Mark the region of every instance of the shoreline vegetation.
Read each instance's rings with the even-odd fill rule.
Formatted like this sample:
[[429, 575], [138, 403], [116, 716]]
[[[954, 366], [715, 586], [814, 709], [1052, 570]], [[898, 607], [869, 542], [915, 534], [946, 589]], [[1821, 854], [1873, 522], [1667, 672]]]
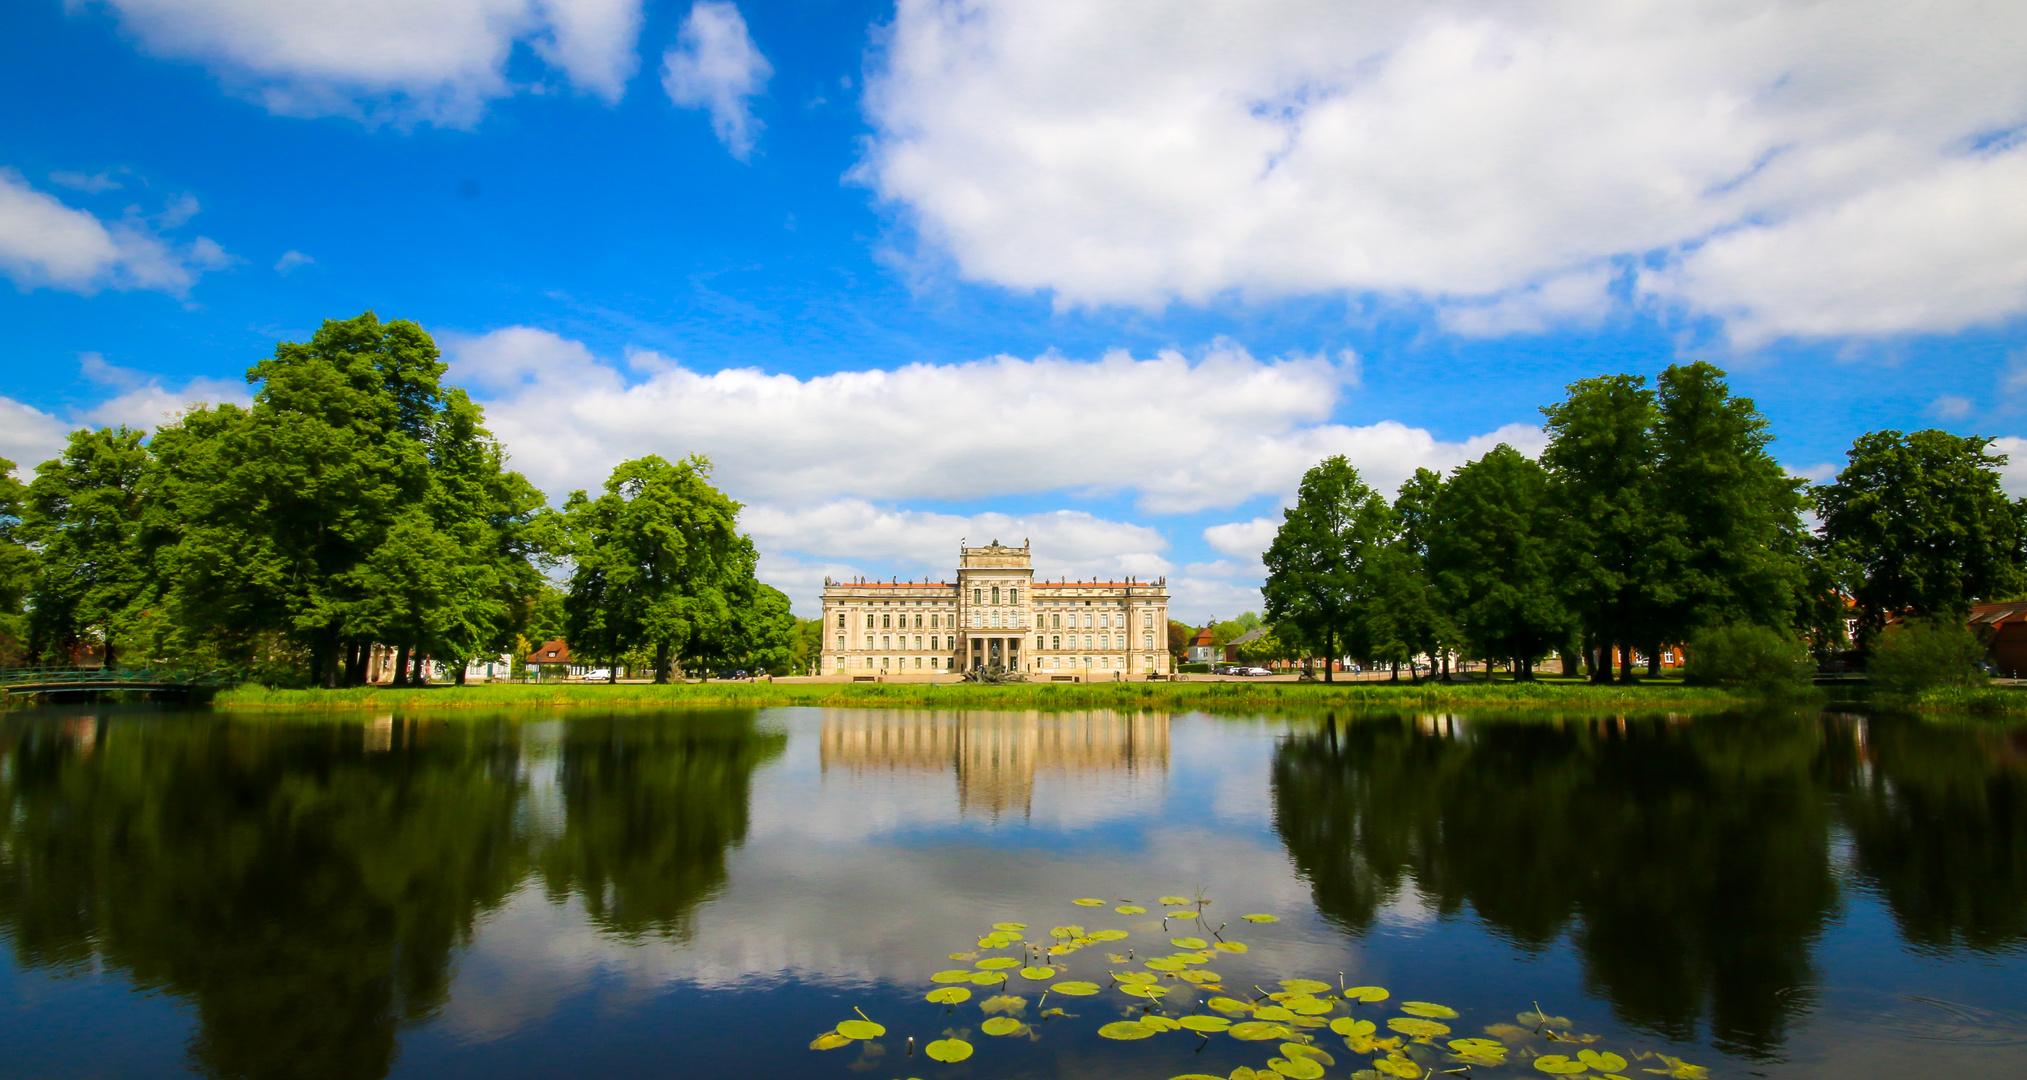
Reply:
[[[1843, 700], [1820, 691], [1783, 697], [1672, 682], [1598, 685], [1575, 681], [1431, 683], [1179, 683], [1008, 684], [719, 682], [666, 684], [493, 684], [416, 688], [272, 689], [249, 685], [219, 693], [211, 704], [220, 710], [351, 710], [385, 708], [447, 710], [517, 706], [633, 708], [708, 706], [754, 707], [775, 706], [983, 708], [1153, 708], [1198, 709], [1272, 707], [1389, 708], [1437, 706], [1489, 706], [1527, 708], [1720, 708]], [[1925, 695], [1915, 706], [1923, 711], [2027, 713], [2027, 692], [1995, 688], [1973, 694]]]

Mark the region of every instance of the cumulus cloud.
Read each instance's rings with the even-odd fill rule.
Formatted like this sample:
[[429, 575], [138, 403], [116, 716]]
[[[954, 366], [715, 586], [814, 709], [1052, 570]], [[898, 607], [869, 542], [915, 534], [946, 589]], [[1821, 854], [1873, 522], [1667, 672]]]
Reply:
[[750, 100], [762, 92], [773, 69], [753, 43], [742, 15], [732, 3], [706, 1], [695, 4], [684, 23], [677, 44], [665, 52], [661, 83], [672, 102], [681, 107], [709, 109], [714, 132], [736, 158], [747, 159], [761, 124], [752, 114]]
[[36, 467], [60, 454], [70, 432], [79, 428], [121, 425], [152, 431], [170, 422], [195, 405], [224, 403], [247, 404], [251, 396], [244, 382], [196, 378], [173, 389], [166, 387], [158, 376], [110, 364], [100, 354], [87, 352], [79, 355], [80, 373], [88, 381], [116, 392], [98, 404], [59, 416], [6, 397], [0, 397], [0, 457], [15, 463], [18, 477], [25, 480]]
[[264, 0], [105, 0], [118, 13], [122, 27], [153, 55], [202, 62], [229, 87], [260, 100], [271, 112], [299, 116], [348, 115], [370, 120], [422, 121], [465, 126], [479, 118], [487, 102], [514, 92], [505, 70], [515, 44], [524, 43], [575, 88], [615, 102], [638, 65], [635, 47], [641, 19], [641, 0], [309, 0], [285, 4]]
[[1993, 440], [1991, 449], [2008, 456], [2008, 463], [2001, 468], [2001, 483], [2006, 493], [2015, 498], [2027, 498], [2027, 438], [2013, 437], [2001, 437]]
[[159, 233], [178, 227], [197, 211], [196, 201], [186, 196], [173, 202], [163, 213], [151, 218], [134, 215], [108, 222], [32, 187], [16, 170], [0, 166], [0, 272], [22, 290], [46, 287], [88, 294], [104, 288], [157, 290], [181, 297], [201, 273], [228, 265], [234, 260], [215, 242], [204, 236], [178, 248]]
[[902, 0], [866, 99], [875, 130], [860, 176], [911, 213], [921, 236], [970, 279], [1053, 292], [1061, 305], [1139, 305], [1349, 291], [1435, 303], [1451, 328], [1474, 334], [1528, 331], [1609, 311], [1610, 266], [1638, 264], [1640, 302], [1723, 318], [1740, 340], [1951, 330], [2027, 311], [2027, 141], [2017, 136], [2027, 122], [2027, 7], [1980, 0], [1731, 3], [1727, 0], [1375, 0], [1278, 0], [1194, 7], [1186, 18], [1146, 0]]
[[292, 249], [285, 252], [277, 261], [273, 267], [276, 272], [285, 276], [302, 266], [314, 264], [315, 259], [303, 253]]
[[516, 451], [516, 465], [551, 494], [597, 486], [615, 463], [640, 454], [708, 452], [722, 482], [742, 500], [804, 507], [838, 500], [970, 499], [1055, 491], [1133, 495], [1151, 513], [1189, 512], [1292, 491], [1303, 472], [1330, 454], [1346, 454], [1378, 488], [1389, 491], [1417, 467], [1451, 468], [1505, 440], [1532, 454], [1543, 444], [1540, 429], [1516, 424], [1458, 443], [1392, 421], [1356, 427], [1328, 422], [1344, 391], [1344, 369], [1322, 357], [1258, 360], [1239, 347], [1222, 342], [1193, 359], [1171, 350], [1143, 359], [1118, 351], [1092, 361], [1049, 354], [799, 377], [744, 368], [702, 374], [656, 354], [634, 353], [628, 366], [650, 374], [635, 383], [576, 343], [541, 330], [517, 326], [477, 337], [442, 336], [455, 378], [490, 390], [490, 423]]

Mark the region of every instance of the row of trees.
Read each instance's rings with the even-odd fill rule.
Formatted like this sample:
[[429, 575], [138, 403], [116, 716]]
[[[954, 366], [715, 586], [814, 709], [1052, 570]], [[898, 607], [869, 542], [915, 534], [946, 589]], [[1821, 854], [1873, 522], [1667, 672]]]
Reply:
[[0, 646], [19, 659], [63, 663], [97, 650], [108, 666], [140, 662], [250, 669], [265, 682], [362, 683], [373, 643], [395, 646], [394, 679], [408, 683], [425, 655], [461, 668], [468, 658], [526, 650], [530, 637], [568, 635], [580, 657], [611, 662], [647, 653], [664, 679], [675, 661], [780, 666], [797, 636], [784, 595], [755, 581], [753, 545], [735, 529], [739, 506], [709, 485], [709, 463], [698, 457], [675, 465], [653, 456], [621, 465], [597, 500], [578, 493], [558, 512], [516, 471], [468, 394], [441, 381], [446, 370], [434, 341], [413, 321], [382, 322], [369, 311], [353, 320], [327, 321], [308, 343], [284, 343], [247, 373], [252, 403], [196, 407], [152, 436], [124, 426], [79, 430], [25, 487], [8, 476], [14, 463], [0, 461]]
[[1855, 617], [1862, 649], [1892, 617], [1959, 618], [1974, 599], [2013, 595], [2027, 585], [2027, 503], [2006, 498], [1989, 440], [1934, 431], [1870, 433], [1857, 440], [1838, 479], [1819, 488], [1788, 475], [1769, 453], [1770, 427], [1751, 400], [1730, 394], [1723, 371], [1703, 362], [1668, 367], [1650, 389], [1642, 376], [1615, 375], [1574, 382], [1564, 401], [1544, 408], [1549, 444], [1538, 462], [1504, 444], [1447, 475], [1420, 469], [1389, 503], [1342, 456], [1310, 469], [1265, 558], [1267, 617], [1279, 639], [1304, 653], [1399, 666], [1418, 656], [1508, 659], [1521, 679], [1545, 656], [1560, 654], [1573, 675], [1580, 656], [1595, 680], [1609, 680], [1615, 652], [1621, 679], [1631, 679], [1634, 649], [1656, 667], [1661, 649], [1718, 627], [1759, 626], [1805, 642], [1821, 656], [1845, 647], [1845, 619]]

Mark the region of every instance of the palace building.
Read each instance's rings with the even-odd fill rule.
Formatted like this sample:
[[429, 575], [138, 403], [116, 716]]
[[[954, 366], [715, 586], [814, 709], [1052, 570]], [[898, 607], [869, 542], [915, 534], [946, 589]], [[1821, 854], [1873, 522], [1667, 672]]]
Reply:
[[996, 541], [986, 547], [961, 547], [955, 582], [826, 581], [823, 596], [824, 644], [821, 675], [937, 674], [992, 667], [1040, 675], [1127, 676], [1169, 673], [1166, 581], [1035, 581], [1029, 545], [1003, 546]]

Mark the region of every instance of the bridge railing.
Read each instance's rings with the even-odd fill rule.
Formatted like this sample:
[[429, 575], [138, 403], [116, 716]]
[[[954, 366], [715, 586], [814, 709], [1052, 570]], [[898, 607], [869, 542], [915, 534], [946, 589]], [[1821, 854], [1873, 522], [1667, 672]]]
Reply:
[[88, 668], [43, 666], [0, 669], [0, 688], [27, 686], [98, 688], [125, 686], [172, 686], [198, 688], [225, 687], [237, 684], [242, 678], [239, 672], [221, 669], [205, 671], [156, 667]]

